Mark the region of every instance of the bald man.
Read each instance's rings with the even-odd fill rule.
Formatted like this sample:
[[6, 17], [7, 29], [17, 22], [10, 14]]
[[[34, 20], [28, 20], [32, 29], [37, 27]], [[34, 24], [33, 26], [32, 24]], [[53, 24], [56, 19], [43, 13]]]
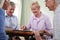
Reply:
[[5, 14], [4, 10], [6, 10], [9, 5], [9, 4], [8, 0], [0, 0], [0, 40], [7, 40], [7, 39], [5, 31], [4, 20], [5, 22]]
[[53, 23], [54, 31], [54, 40], [60, 40], [60, 4], [59, 6], [60, 2], [59, 0], [46, 0], [46, 5], [49, 9], [50, 11], [54, 11], [54, 19]]

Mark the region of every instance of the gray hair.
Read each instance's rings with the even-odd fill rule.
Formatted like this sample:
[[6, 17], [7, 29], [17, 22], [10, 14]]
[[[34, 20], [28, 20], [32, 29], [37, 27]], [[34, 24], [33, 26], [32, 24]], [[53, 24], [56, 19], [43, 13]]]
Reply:
[[54, 0], [59, 4], [60, 4], [60, 0]]
[[14, 2], [10, 2], [10, 5], [14, 7], [15, 7], [15, 3]]
[[5, 0], [0, 0], [0, 7], [1, 9], [3, 5]]
[[36, 1], [34, 2], [33, 2], [31, 6], [33, 5], [37, 5], [38, 8], [40, 8], [40, 6], [38, 2]]

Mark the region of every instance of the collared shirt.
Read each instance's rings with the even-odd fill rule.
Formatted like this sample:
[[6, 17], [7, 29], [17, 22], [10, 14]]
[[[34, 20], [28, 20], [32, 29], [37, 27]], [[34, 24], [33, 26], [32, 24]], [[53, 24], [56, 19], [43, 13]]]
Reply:
[[34, 31], [47, 30], [48, 32], [52, 32], [52, 28], [53, 29], [51, 25], [51, 23], [48, 16], [45, 15], [41, 13], [41, 16], [38, 18], [37, 18], [34, 16], [31, 18], [29, 23], [26, 27], [28, 28], [26, 29], [32, 29]]
[[58, 5], [54, 13], [55, 15], [54, 16], [54, 20], [53, 24], [54, 28], [54, 40], [60, 40], [60, 5]]
[[[51, 26], [51, 22], [48, 16], [45, 15], [41, 13], [41, 16], [38, 18], [37, 18], [34, 16], [31, 18], [29, 24], [26, 26], [27, 30], [32, 29], [34, 31], [46, 30], [50, 33], [54, 32], [53, 31], [53, 27]], [[49, 36], [47, 40], [52, 40]], [[46, 37], [47, 37], [47, 36], [46, 35]]]
[[7, 40], [6, 34], [5, 31], [5, 27], [4, 23], [5, 19], [5, 13], [3, 9], [1, 7], [0, 10], [0, 40]]
[[14, 30], [19, 30], [17, 17], [15, 16], [11, 16], [11, 17], [7, 15], [6, 17], [5, 15], [5, 26], [13, 29]]

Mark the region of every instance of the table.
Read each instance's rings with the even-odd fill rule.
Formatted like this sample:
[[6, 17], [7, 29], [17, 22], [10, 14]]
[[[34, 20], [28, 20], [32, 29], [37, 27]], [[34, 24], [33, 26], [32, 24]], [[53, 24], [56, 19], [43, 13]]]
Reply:
[[[35, 34], [31, 31], [23, 30], [25, 31], [21, 30], [6, 30], [6, 34], [9, 35], [10, 40], [12, 40], [12, 37], [15, 36], [24, 36], [22, 37], [28, 36], [26, 37], [32, 36]], [[39, 34], [43, 36], [43, 34], [41, 33]]]
[[35, 34], [31, 31], [29, 31], [23, 30], [25, 31], [21, 30], [6, 30], [6, 34], [9, 35], [9, 39], [12, 40], [12, 37], [15, 36], [25, 36], [23, 37], [27, 36], [30, 37], [28, 36], [33, 36]]

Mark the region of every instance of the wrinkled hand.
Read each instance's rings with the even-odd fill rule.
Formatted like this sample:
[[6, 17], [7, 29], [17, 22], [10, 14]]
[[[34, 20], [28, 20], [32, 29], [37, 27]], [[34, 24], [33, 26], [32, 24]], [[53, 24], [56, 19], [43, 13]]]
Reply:
[[40, 30], [39, 32], [41, 33], [45, 33], [45, 30]]
[[42, 40], [42, 39], [38, 31], [33, 31], [35, 36], [36, 40]]
[[50, 33], [46, 30], [42, 30], [39, 32], [45, 34], [43, 35], [51, 36], [53, 34], [51, 33]]
[[23, 30], [27, 29], [26, 28], [26, 26], [22, 25], [20, 28]]

